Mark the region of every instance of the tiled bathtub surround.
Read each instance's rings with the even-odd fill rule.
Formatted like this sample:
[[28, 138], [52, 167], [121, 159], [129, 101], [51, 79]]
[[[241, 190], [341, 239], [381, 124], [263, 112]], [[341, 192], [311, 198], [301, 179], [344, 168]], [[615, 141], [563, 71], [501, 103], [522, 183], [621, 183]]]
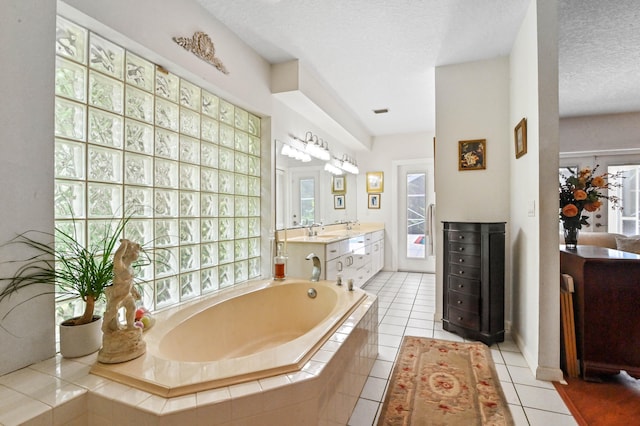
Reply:
[[378, 304], [376, 296], [369, 296], [349, 317], [303, 368], [297, 372], [172, 398], [164, 398], [90, 374], [89, 371], [96, 359], [96, 355], [70, 360], [57, 357], [0, 377], [0, 424], [63, 425], [161, 424], [166, 425], [299, 425], [303, 424], [346, 425], [378, 353]]

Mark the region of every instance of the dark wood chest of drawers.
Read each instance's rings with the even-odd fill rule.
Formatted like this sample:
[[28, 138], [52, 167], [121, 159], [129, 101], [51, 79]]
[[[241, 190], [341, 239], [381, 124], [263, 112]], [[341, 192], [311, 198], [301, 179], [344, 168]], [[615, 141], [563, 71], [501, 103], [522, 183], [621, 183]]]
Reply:
[[504, 315], [505, 223], [443, 222], [444, 233], [443, 254], [443, 329], [454, 332], [465, 338], [482, 341], [488, 345], [504, 341]]

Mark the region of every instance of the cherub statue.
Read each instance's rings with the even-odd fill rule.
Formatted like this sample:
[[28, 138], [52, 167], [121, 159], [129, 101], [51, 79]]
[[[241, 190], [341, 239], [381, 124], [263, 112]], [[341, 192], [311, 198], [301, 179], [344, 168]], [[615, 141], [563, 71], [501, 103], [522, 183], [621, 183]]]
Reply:
[[134, 329], [135, 312], [136, 308], [135, 301], [141, 299], [140, 295], [133, 285], [134, 278], [132, 264], [138, 258], [141, 248], [139, 244], [126, 239], [120, 239], [120, 245], [114, 255], [114, 267], [113, 265], [114, 276], [113, 285], [106, 288], [105, 292], [107, 301], [102, 328], [103, 333], [110, 333], [121, 329], [118, 319], [118, 311], [121, 306], [125, 306], [126, 320], [126, 329]]

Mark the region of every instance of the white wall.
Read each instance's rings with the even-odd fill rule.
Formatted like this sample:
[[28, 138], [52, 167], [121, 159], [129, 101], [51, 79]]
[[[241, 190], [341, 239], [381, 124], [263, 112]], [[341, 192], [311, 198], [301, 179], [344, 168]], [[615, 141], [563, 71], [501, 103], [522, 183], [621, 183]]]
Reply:
[[631, 113], [575, 117], [568, 117], [560, 119], [560, 152], [611, 150], [640, 149], [640, 112]]

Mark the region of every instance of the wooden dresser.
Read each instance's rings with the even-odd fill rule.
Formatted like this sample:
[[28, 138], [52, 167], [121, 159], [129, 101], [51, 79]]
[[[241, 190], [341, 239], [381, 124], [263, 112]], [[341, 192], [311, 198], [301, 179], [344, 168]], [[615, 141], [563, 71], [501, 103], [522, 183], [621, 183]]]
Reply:
[[560, 257], [561, 263], [561, 273], [572, 275], [574, 283], [574, 304], [577, 350], [583, 376], [586, 380], [595, 379], [604, 374], [616, 374], [623, 369], [632, 376], [640, 379], [640, 255], [596, 246], [579, 246], [571, 252], [561, 247]]
[[443, 250], [444, 254], [443, 287], [443, 329], [454, 332], [463, 337], [481, 341], [488, 345], [504, 341], [504, 295], [505, 247], [505, 223], [443, 222], [444, 236]]

